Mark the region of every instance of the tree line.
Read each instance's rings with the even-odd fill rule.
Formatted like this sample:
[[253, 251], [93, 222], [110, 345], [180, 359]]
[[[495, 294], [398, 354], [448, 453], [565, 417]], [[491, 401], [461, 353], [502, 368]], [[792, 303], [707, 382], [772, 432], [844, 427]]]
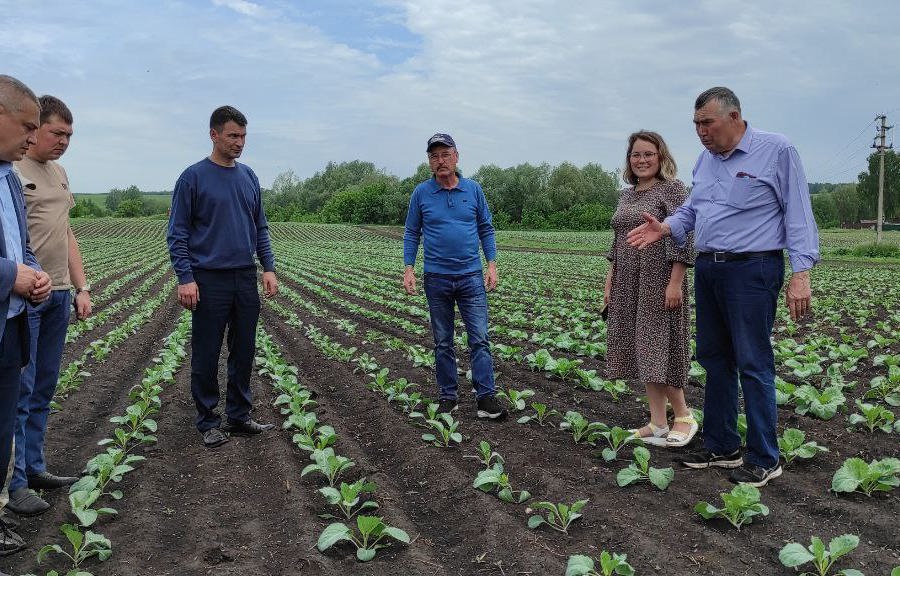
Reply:
[[[618, 173], [605, 171], [598, 165], [592, 163], [579, 168], [569, 162], [553, 167], [547, 164], [533, 165], [526, 163], [514, 167], [502, 168], [492, 165], [481, 166], [471, 177], [482, 185], [498, 228], [607, 229], [616, 204], [618, 193]], [[404, 224], [410, 196], [416, 185], [432, 176], [426, 163], [419, 164], [415, 175], [402, 179], [378, 169], [371, 162], [353, 161], [341, 163], [329, 162], [325, 169], [304, 180], [298, 179], [292, 171], [279, 174], [271, 188], [263, 192], [265, 209], [270, 220], [339, 223]]]
[[70, 212], [71, 217], [97, 217], [108, 216], [119, 217], [166, 216], [170, 206], [172, 192], [167, 191], [151, 192], [141, 191], [137, 186], [133, 185], [125, 189], [113, 188], [104, 197], [101, 206], [95, 198], [103, 195], [75, 195], [75, 205]]
[[[601, 230], [608, 229], [617, 203], [621, 182], [619, 170], [608, 171], [593, 162], [580, 167], [568, 162], [553, 166], [546, 163], [535, 165], [527, 163], [505, 168], [487, 164], [468, 176], [480, 183], [489, 202], [496, 228]], [[342, 163], [329, 162], [324, 169], [303, 180], [290, 170], [279, 174], [270, 188], [263, 190], [263, 202], [269, 221], [400, 225], [404, 223], [410, 196], [416, 185], [432, 176], [428, 164], [421, 163], [414, 174], [402, 179], [377, 168], [373, 163], [357, 160]], [[859, 174], [857, 183], [843, 184], [809, 183], [815, 219], [821, 228], [837, 227], [876, 217], [879, 156], [875, 153], [869, 157], [868, 170]], [[166, 215], [172, 192], [141, 192], [135, 185], [125, 189], [113, 189], [106, 195], [104, 206], [78, 198], [72, 216], [124, 216]], [[900, 153], [887, 152], [885, 158], [885, 217], [887, 221], [900, 222]]]

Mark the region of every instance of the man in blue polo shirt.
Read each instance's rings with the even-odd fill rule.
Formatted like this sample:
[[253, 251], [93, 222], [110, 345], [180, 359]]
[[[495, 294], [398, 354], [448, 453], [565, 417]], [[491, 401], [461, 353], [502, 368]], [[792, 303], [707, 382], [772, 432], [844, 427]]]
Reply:
[[[210, 119], [210, 135], [214, 149], [209, 157], [187, 168], [175, 184], [167, 238], [174, 270], [177, 276], [179, 302], [192, 313], [191, 391], [198, 413], [195, 423], [207, 447], [215, 447], [228, 442], [227, 432], [234, 435], [255, 435], [274, 427], [255, 422], [250, 416], [252, 406], [250, 380], [255, 348], [255, 334], [260, 308], [254, 255], [259, 258], [264, 271], [262, 280], [265, 297], [272, 298], [278, 289], [267, 221], [263, 209], [259, 180], [250, 168], [238, 162], [245, 142], [247, 120], [241, 112], [229, 105], [214, 110]], [[226, 425], [220, 429], [221, 418], [215, 411], [219, 399], [218, 362], [226, 325], [228, 329], [228, 379], [226, 397]]]
[[[454, 139], [446, 133], [437, 133], [428, 140], [426, 150], [433, 177], [417, 186], [411, 196], [404, 233], [404, 287], [409, 294], [417, 294], [414, 266], [420, 240], [423, 239], [424, 269], [424, 287], [428, 303], [435, 346], [436, 378], [440, 389], [439, 412], [449, 413], [457, 409], [458, 374], [454, 343], [454, 310], [458, 306], [467, 331], [473, 384], [476, 392], [477, 417], [498, 420], [506, 416], [507, 410], [495, 397], [493, 366], [488, 337], [488, 309], [486, 292], [495, 290], [498, 282], [496, 267], [496, 246], [491, 214], [481, 187], [477, 182], [461, 177], [456, 169], [459, 157]], [[479, 245], [483, 251], [489, 267], [483, 276]]]
[[[684, 243], [687, 232], [694, 230], [698, 256], [695, 266], [697, 358], [707, 372], [704, 409], [704, 449], [683, 459], [683, 465], [692, 468], [720, 467], [734, 469], [729, 480], [759, 487], [781, 474], [777, 441], [774, 357], [770, 339], [785, 268], [782, 249], [786, 249], [793, 273], [784, 294], [792, 319], [800, 319], [809, 312], [811, 295], [809, 271], [819, 260], [818, 233], [812, 211], [807, 181], [796, 149], [783, 135], [756, 130], [742, 119], [739, 100], [730, 89], [715, 86], [696, 99], [694, 121], [698, 136], [705, 147], [694, 168], [692, 193], [687, 201], [662, 223], [645, 213], [646, 223], [628, 233], [628, 242], [642, 249], [670, 234], [677, 245]], [[742, 455], [737, 427], [739, 379], [747, 418], [747, 452]]]

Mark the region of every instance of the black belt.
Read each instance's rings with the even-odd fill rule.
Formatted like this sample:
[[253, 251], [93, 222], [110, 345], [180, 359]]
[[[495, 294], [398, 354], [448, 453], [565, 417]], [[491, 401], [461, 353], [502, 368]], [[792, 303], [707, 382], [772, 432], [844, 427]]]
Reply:
[[771, 251], [747, 252], [736, 253], [732, 252], [702, 252], [698, 253], [698, 257], [712, 260], [714, 262], [727, 262], [747, 260], [752, 258], [771, 257], [783, 257], [783, 250], [769, 250]]

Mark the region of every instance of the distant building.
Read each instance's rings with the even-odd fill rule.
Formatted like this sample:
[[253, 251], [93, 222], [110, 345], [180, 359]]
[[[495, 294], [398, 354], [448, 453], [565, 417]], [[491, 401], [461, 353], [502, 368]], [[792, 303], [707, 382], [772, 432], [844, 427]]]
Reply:
[[[849, 229], [862, 229], [875, 230], [877, 226], [877, 220], [864, 220], [866, 219], [853, 223], [842, 223], [840, 228]], [[900, 223], [893, 223], [884, 221], [881, 228], [885, 231], [900, 231]]]

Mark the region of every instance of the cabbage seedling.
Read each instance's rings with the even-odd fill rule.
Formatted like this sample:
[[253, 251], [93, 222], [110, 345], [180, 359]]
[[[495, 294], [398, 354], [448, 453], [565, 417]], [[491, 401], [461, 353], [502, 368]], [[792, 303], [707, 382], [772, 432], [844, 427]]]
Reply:
[[598, 422], [590, 422], [580, 413], [576, 411], [567, 411], [562, 422], [560, 424], [560, 429], [570, 431], [575, 442], [579, 443], [582, 441], [591, 442], [603, 431], [608, 428], [605, 424]]
[[366, 373], [371, 373], [377, 371], [379, 368], [377, 361], [367, 353], [363, 353], [354, 359], [358, 366], [354, 371], [355, 374], [358, 370], [362, 370]]
[[330, 425], [322, 425], [316, 429], [317, 435], [313, 436], [304, 432], [298, 433], [293, 436], [292, 440], [300, 449], [311, 453], [317, 450], [323, 450], [328, 447], [333, 446], [337, 439], [336, 431]]
[[674, 478], [674, 469], [670, 467], [669, 468], [659, 469], [649, 466], [650, 452], [644, 447], [636, 447], [633, 452], [635, 461], [627, 467], [619, 471], [616, 478], [617, 484], [621, 487], [643, 480], [648, 480], [660, 490], [665, 490]]
[[530, 389], [526, 389], [519, 391], [510, 388], [508, 391], [497, 391], [497, 397], [505, 400], [510, 408], [511, 411], [521, 411], [525, 409], [526, 405], [526, 400], [534, 396], [535, 392]]
[[106, 507], [97, 508], [93, 508], [93, 504], [100, 498], [102, 491], [98, 487], [91, 490], [79, 490], [70, 492], [69, 499], [71, 510], [82, 526], [86, 528], [92, 526], [101, 515], [115, 515], [119, 513], [115, 509]]
[[791, 428], [787, 428], [778, 440], [779, 451], [784, 460], [786, 465], [798, 458], [803, 459], [811, 458], [819, 452], [827, 452], [828, 448], [821, 446], [814, 441], [805, 442], [805, 433], [799, 429]]
[[408, 544], [410, 540], [409, 536], [404, 530], [389, 526], [379, 517], [359, 515], [357, 521], [358, 537], [355, 531], [343, 523], [334, 523], [328, 526], [318, 538], [317, 547], [320, 552], [324, 552], [338, 542], [343, 541], [350, 541], [357, 549], [356, 555], [358, 560], [364, 562], [372, 560], [375, 556], [377, 550], [382, 549], [390, 545], [387, 541], [381, 542], [389, 538]]
[[333, 487], [341, 473], [342, 473], [356, 464], [348, 458], [341, 456], [335, 455], [334, 449], [329, 447], [321, 450], [316, 450], [312, 453], [311, 457], [315, 462], [306, 466], [301, 473], [301, 478], [310, 473], [317, 472], [321, 474], [327, 479], [329, 486]]
[[870, 404], [857, 400], [855, 403], [860, 412], [849, 415], [849, 423], [852, 425], [863, 425], [867, 427], [872, 434], [876, 428], [886, 433], [892, 432], [894, 422], [896, 418], [893, 412], [881, 406]]
[[795, 392], [795, 412], [801, 415], [810, 414], [824, 420], [830, 420], [841, 407], [845, 405], [846, 399], [840, 388], [830, 387], [821, 392], [809, 385], [801, 385]]
[[499, 498], [503, 501], [509, 503], [521, 503], [530, 499], [531, 495], [528, 491], [522, 490], [514, 490], [509, 481], [508, 474], [504, 472], [502, 463], [496, 463], [493, 468], [486, 469], [478, 473], [473, 483], [473, 487], [487, 493], [496, 492]]
[[769, 514], [769, 508], [759, 502], [761, 496], [759, 489], [747, 484], [737, 484], [731, 492], [721, 493], [720, 496], [724, 502], [723, 508], [717, 508], [706, 502], [700, 502], [696, 504], [694, 510], [706, 520], [714, 518], [724, 518], [739, 530], [744, 525], [752, 522], [753, 517], [760, 515], [765, 516]]
[[531, 516], [528, 521], [528, 527], [533, 530], [545, 523], [552, 528], [567, 534], [568, 527], [576, 520], [583, 516], [581, 511], [589, 500], [580, 500], [575, 502], [570, 506], [563, 503], [556, 504], [544, 501], [534, 503], [530, 505], [530, 510], [541, 510], [545, 511], [545, 516], [538, 514]]
[[372, 482], [367, 482], [365, 478], [362, 478], [350, 484], [342, 482], [339, 489], [332, 487], [323, 487], [318, 490], [325, 498], [327, 503], [340, 509], [344, 517], [339, 517], [329, 514], [319, 515], [323, 518], [342, 518], [348, 521], [362, 511], [368, 509], [376, 509], [380, 506], [374, 501], [370, 500], [360, 503], [364, 493], [373, 493], [376, 489], [376, 485]]
[[900, 459], [890, 457], [879, 460], [875, 460], [868, 464], [863, 460], [857, 457], [847, 459], [834, 475], [831, 489], [836, 492], [851, 492], [858, 491], [868, 496], [877, 491], [887, 491], [900, 486]]
[[[846, 534], [831, 539], [827, 549], [821, 539], [815, 536], [811, 536], [811, 545], [805, 549], [801, 544], [794, 542], [785, 545], [779, 553], [779, 559], [784, 566], [796, 568], [801, 565], [812, 562], [816, 569], [818, 575], [825, 576], [836, 561], [856, 548], [859, 543], [859, 539], [856, 535]], [[844, 569], [839, 572], [843, 575], [863, 575], [856, 569]]]
[[610, 576], [614, 575], [627, 576], [631, 576], [635, 574], [634, 570], [627, 561], [627, 554], [611, 554], [604, 549], [599, 556], [600, 570], [596, 569], [595, 561], [592, 557], [584, 555], [574, 555], [569, 557], [566, 570], [566, 576]]
[[523, 424], [527, 423], [533, 420], [537, 422], [540, 426], [544, 426], [550, 424], [547, 420], [549, 417], [559, 415], [558, 411], [554, 409], [548, 409], [547, 405], [542, 403], [534, 402], [530, 405], [535, 412], [531, 415], [526, 415], [518, 419], [518, 423]]
[[[37, 557], [38, 565], [50, 553], [65, 555], [71, 561], [72, 567], [65, 575], [90, 575], [89, 572], [81, 570], [81, 566], [84, 561], [95, 556], [101, 561], [105, 561], [112, 555], [111, 542], [105, 536], [89, 531], [83, 533], [77, 526], [67, 523], [60, 527], [60, 531], [65, 535], [72, 547], [72, 553], [66, 552], [59, 544], [46, 545], [39, 550]], [[47, 575], [58, 575], [57, 571], [50, 571]]]
[[607, 462], [617, 459], [618, 451], [622, 449], [627, 444], [638, 440], [630, 431], [617, 426], [612, 427], [614, 428], [601, 430], [598, 434], [592, 441], [602, 438], [606, 441], [608, 447], [601, 449], [601, 456]]
[[422, 439], [429, 442], [438, 447], [449, 447], [451, 442], [462, 443], [462, 435], [456, 431], [459, 425], [458, 421], [454, 419], [452, 415], [448, 413], [440, 413], [434, 418], [425, 421], [432, 429], [436, 431], [436, 435], [431, 433], [422, 434]]
[[492, 450], [490, 444], [486, 441], [480, 441], [479, 446], [480, 460], [481, 464], [487, 469], [490, 469], [499, 467], [502, 472], [502, 466], [505, 462], [502, 456], [498, 453]]

